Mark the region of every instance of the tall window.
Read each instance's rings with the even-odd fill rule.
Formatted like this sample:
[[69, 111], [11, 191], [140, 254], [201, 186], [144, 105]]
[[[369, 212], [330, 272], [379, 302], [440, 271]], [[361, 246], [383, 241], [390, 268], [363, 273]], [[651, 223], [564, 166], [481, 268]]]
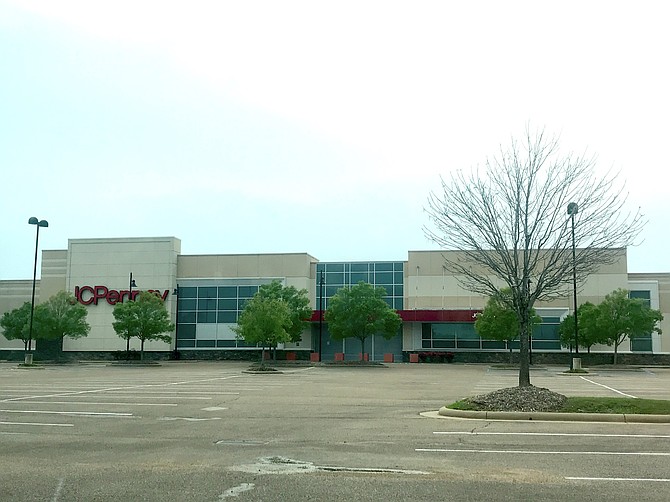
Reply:
[[317, 296], [319, 289], [319, 282], [322, 271], [324, 275], [324, 309], [327, 309], [328, 299], [335, 295], [340, 288], [356, 285], [361, 281], [377, 286], [383, 287], [387, 293], [384, 299], [390, 307], [399, 310], [403, 309], [404, 262], [323, 262], [317, 264], [316, 286]]
[[[652, 336], [650, 332], [647, 336], [643, 336], [632, 338], [630, 341], [630, 351], [648, 352], [652, 352]], [[632, 290], [628, 292], [630, 298], [639, 298], [649, 307], [651, 307], [651, 292], [648, 290]]]
[[177, 344], [178, 348], [238, 348], [251, 346], [242, 341], [238, 341], [231, 327], [237, 320], [245, 305], [258, 291], [260, 285], [270, 283], [273, 279], [226, 279], [210, 280], [205, 279], [184, 281], [188, 285], [178, 287], [178, 331]]

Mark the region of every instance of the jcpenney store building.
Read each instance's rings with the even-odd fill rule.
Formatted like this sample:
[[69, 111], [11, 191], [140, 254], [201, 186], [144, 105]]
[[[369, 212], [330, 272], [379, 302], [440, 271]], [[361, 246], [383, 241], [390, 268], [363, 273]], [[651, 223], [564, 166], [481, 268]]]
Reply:
[[[399, 312], [404, 322], [402, 331], [390, 341], [378, 336], [367, 339], [365, 351], [372, 360], [382, 360], [391, 353], [396, 361], [408, 360], [408, 353], [450, 351], [463, 360], [482, 360], [507, 352], [503, 342], [482, 340], [475, 332], [473, 314], [484, 307], [487, 298], [461, 289], [456, 279], [444, 269], [443, 251], [409, 251], [407, 261], [323, 262], [306, 253], [225, 255], [181, 255], [181, 241], [173, 237], [150, 238], [71, 239], [66, 250], [46, 250], [42, 252], [41, 278], [37, 284], [36, 304], [61, 290], [71, 291], [87, 308], [91, 334], [78, 340], [65, 339], [56, 349], [74, 357], [88, 358], [109, 357], [112, 353], [125, 350], [127, 343], [112, 330], [113, 306], [144, 290], [151, 290], [161, 295], [176, 327], [171, 344], [153, 342], [145, 345], [145, 350], [158, 352], [167, 357], [178, 351], [181, 358], [207, 358], [230, 357], [232, 352], [259, 350], [236, 339], [232, 329], [246, 301], [255, 294], [260, 286], [274, 280], [307, 290], [314, 312], [310, 329], [305, 331], [300, 342], [279, 348], [308, 358], [307, 353], [319, 353], [323, 361], [335, 359], [336, 354], [344, 354], [344, 359], [359, 359], [360, 342], [356, 340], [335, 341], [330, 338], [326, 323], [320, 323], [320, 311], [327, 308], [329, 299], [342, 287], [365, 281], [385, 289], [387, 303]], [[670, 353], [670, 274], [636, 274], [627, 272], [626, 253], [622, 248], [619, 260], [591, 276], [578, 294], [578, 302], [600, 302], [605, 295], [618, 288], [624, 288], [664, 313], [663, 335], [654, 334], [625, 343], [619, 349], [620, 353], [648, 355]], [[558, 324], [571, 310], [572, 296], [546, 304], [536, 304], [536, 311], [544, 320], [533, 332], [532, 354], [562, 354], [568, 362], [567, 350], [558, 343]], [[0, 315], [31, 300], [32, 279], [0, 282]], [[22, 341], [8, 341], [0, 335], [0, 359], [23, 353]], [[594, 347], [591, 352], [612, 352], [610, 347]], [[130, 348], [139, 349], [139, 341], [133, 340]]]

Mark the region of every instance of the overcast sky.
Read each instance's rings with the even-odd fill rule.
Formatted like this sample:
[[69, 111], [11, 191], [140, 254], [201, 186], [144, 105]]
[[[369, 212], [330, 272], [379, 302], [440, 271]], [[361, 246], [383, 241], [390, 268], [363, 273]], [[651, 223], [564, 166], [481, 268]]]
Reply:
[[67, 249], [68, 238], [174, 236], [181, 238], [183, 254], [307, 252], [323, 261], [406, 260], [408, 250], [434, 249], [421, 228], [429, 223], [424, 211], [429, 193], [452, 171], [478, 166], [529, 124], [559, 135], [563, 150], [597, 154], [599, 168], [619, 170], [633, 208], [640, 206], [649, 221], [640, 238], [642, 244], [629, 250], [629, 272], [668, 272], [670, 199], [669, 194], [670, 82], [668, 60], [670, 34], [663, 2], [413, 1], [199, 2], [0, 0], [0, 279], [32, 279], [35, 227], [27, 224], [31, 215], [50, 222], [40, 233], [40, 249]]

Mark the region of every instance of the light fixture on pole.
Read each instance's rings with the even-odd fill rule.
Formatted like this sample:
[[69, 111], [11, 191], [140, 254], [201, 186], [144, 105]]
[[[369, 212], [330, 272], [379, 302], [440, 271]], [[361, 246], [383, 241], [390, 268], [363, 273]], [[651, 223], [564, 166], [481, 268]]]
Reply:
[[173, 294], [177, 298], [176, 302], [175, 317], [175, 328], [174, 347], [173, 358], [176, 360], [180, 359], [180, 354], [178, 350], [178, 340], [179, 318], [179, 285], [178, 282], [175, 289], [174, 287]]
[[578, 212], [578, 205], [572, 201], [567, 207], [567, 213], [571, 216], [572, 234], [572, 251], [573, 273], [573, 290], [574, 324], [574, 331], [575, 353], [576, 357], [571, 364], [572, 369], [581, 369], [580, 361], [578, 357], [579, 353], [578, 346], [578, 338], [577, 291], [576, 266], [576, 256], [575, 233], [575, 216]]
[[[131, 271], [130, 273], [129, 284], [129, 301], [133, 301], [133, 296], [132, 291], [133, 287], [137, 287], [135, 280], [133, 279], [133, 275]], [[130, 333], [128, 333], [127, 342], [127, 352], [126, 356], [128, 360], [130, 356], [130, 346], [129, 348], [130, 340]]]
[[30, 217], [28, 223], [36, 226], [36, 238], [35, 245], [34, 266], [34, 270], [32, 288], [32, 293], [31, 308], [29, 328], [29, 335], [27, 347], [27, 351], [25, 355], [25, 364], [32, 364], [33, 357], [31, 352], [33, 325], [33, 320], [35, 300], [36, 280], [36, 274], [38, 254], [39, 231], [40, 227], [48, 227], [48, 220], [39, 220], [35, 217]]
[[323, 313], [324, 291], [324, 281], [325, 283], [324, 275], [324, 271], [322, 270], [320, 271], [319, 286], [319, 330], [318, 353], [318, 361], [321, 361], [322, 355], [322, 347], [323, 325]]

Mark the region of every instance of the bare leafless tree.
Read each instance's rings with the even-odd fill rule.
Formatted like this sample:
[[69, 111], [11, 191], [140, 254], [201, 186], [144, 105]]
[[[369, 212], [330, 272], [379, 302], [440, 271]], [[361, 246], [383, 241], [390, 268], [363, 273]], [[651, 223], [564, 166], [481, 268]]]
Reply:
[[[603, 265], [610, 264], [621, 257], [623, 248], [634, 243], [645, 222], [639, 210], [633, 213], [624, 211], [626, 195], [617, 183], [617, 175], [611, 173], [601, 176], [595, 173], [595, 157], [560, 154], [557, 137], [547, 137], [544, 131], [532, 132], [527, 128], [522, 141], [512, 140], [510, 147], [501, 149], [499, 154], [487, 160], [482, 170], [475, 169], [467, 173], [458, 169], [448, 180], [442, 179], [442, 191], [430, 193], [427, 210], [433, 225], [425, 230], [427, 236], [445, 250], [457, 250], [461, 253], [445, 253], [445, 267], [455, 274], [464, 289], [490, 296], [498, 295], [502, 288], [511, 288], [511, 306], [519, 316], [520, 361], [519, 386], [530, 385], [529, 358], [530, 311], [536, 301], [565, 297], [573, 284], [573, 268], [579, 284]], [[573, 262], [573, 217], [576, 250]]]

